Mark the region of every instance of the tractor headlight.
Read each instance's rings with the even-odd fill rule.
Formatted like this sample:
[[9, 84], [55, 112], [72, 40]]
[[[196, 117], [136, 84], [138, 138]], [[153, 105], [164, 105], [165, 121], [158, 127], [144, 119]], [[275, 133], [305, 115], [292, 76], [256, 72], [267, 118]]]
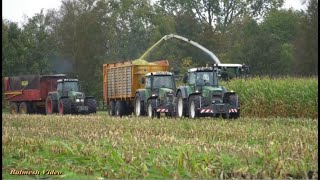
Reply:
[[76, 99], [77, 104], [79, 102], [81, 101], [78, 99]]
[[81, 102], [84, 102], [84, 99], [80, 99]]

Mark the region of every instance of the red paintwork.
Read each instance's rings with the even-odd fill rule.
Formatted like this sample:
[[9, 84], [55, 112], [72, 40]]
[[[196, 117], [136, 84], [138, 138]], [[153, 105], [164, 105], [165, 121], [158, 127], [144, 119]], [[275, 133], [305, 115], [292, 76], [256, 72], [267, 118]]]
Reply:
[[[29, 89], [27, 90], [22, 90], [22, 94], [14, 96], [12, 95], [6, 95], [6, 98], [10, 98], [8, 99], [11, 103], [11, 101], [38, 101], [43, 99], [41, 99], [40, 90], [37, 90]], [[11, 91], [6, 91], [9, 92]]]
[[9, 81], [8, 77], [5, 77], [4, 80], [5, 91], [8, 91], [9, 89]]
[[4, 80], [5, 88], [5, 93], [14, 92], [22, 92], [22, 94], [18, 95], [5, 95], [5, 97], [9, 102], [16, 101], [14, 102], [33, 101], [41, 101], [45, 102], [49, 91], [55, 91], [57, 87], [57, 80], [62, 78], [60, 77], [51, 77], [43, 76], [45, 77], [40, 77], [40, 84], [39, 89], [25, 89], [13, 91], [8, 91], [9, 83], [11, 82], [9, 82], [7, 77], [6, 76]]

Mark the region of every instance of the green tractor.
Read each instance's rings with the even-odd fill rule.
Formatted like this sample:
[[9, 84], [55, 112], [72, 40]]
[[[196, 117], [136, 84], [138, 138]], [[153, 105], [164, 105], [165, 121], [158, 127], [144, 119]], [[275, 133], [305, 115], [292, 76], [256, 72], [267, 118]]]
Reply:
[[78, 79], [60, 79], [58, 80], [57, 81], [57, 91], [49, 92], [46, 101], [46, 114], [49, 114], [58, 113], [62, 115], [65, 114], [83, 114], [96, 113], [96, 101], [94, 97], [92, 96], [85, 96], [85, 94], [84, 93], [80, 91], [80, 85]]
[[146, 115], [152, 118], [155, 117], [160, 118], [161, 113], [165, 113], [166, 116], [174, 116], [174, 96], [176, 89], [174, 74], [170, 72], [160, 72], [148, 73], [145, 78], [142, 78], [142, 84], [146, 84], [144, 89], [138, 89], [136, 92], [134, 104], [134, 112], [136, 116]]
[[229, 91], [224, 87], [219, 85], [219, 73], [220, 69], [216, 63], [211, 67], [207, 67], [195, 68], [189, 69], [187, 74], [184, 78], [183, 82], [187, 85], [185, 86], [178, 87], [176, 95], [177, 100], [175, 104], [176, 113], [177, 117], [188, 116], [191, 118], [194, 118], [204, 116], [208, 116], [217, 117], [221, 116], [224, 118], [240, 118], [240, 106], [239, 99], [236, 93], [237, 92]]

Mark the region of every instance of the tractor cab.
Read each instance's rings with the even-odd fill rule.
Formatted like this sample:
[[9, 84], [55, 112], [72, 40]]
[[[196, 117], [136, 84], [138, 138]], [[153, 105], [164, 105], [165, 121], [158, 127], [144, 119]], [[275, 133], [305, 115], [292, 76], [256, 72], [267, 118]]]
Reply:
[[164, 96], [165, 93], [171, 93], [175, 92], [176, 88], [175, 81], [173, 73], [163, 71], [165, 72], [158, 72], [150, 73], [146, 74], [145, 81], [145, 88], [151, 91], [151, 96], [155, 97], [156, 96]]
[[198, 87], [199, 86], [218, 86], [218, 82], [217, 73], [218, 70], [216, 66], [214, 67], [209, 67], [193, 68], [188, 70], [188, 74], [184, 77], [184, 83], [189, 85], [192, 86]]
[[61, 79], [56, 82], [58, 82], [57, 86], [57, 90], [60, 91], [76, 91], [76, 92], [80, 91], [80, 85], [78, 79]]
[[75, 101], [78, 102], [84, 102], [84, 93], [81, 92], [80, 84], [78, 79], [59, 79], [57, 82], [57, 90], [60, 96], [62, 96], [74, 98]]
[[248, 66], [244, 64], [218, 64], [219, 72], [219, 74], [218, 75], [220, 80], [225, 81], [232, 80], [230, 79], [237, 78], [246, 78], [249, 74], [249, 66]]

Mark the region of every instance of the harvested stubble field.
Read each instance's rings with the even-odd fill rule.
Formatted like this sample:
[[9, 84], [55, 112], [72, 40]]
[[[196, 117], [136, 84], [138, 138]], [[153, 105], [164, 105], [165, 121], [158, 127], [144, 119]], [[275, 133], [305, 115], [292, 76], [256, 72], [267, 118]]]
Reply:
[[196, 120], [184, 119], [155, 119], [128, 117], [122, 118], [110, 117], [104, 112], [100, 112], [96, 115], [84, 116], [64, 116], [54, 115], [50, 116], [36, 115], [15, 115], [3, 114], [2, 127], [2, 170], [4, 179], [28, 178], [33, 176], [20, 176], [10, 175], [11, 169], [22, 170], [52, 170], [64, 173], [58, 176], [41, 175], [36, 177], [65, 178], [79, 178], [84, 177], [92, 179], [103, 178], [193, 178], [200, 179], [223, 178], [318, 178], [318, 119], [260, 118], [241, 118], [237, 120], [230, 120], [201, 118]]

